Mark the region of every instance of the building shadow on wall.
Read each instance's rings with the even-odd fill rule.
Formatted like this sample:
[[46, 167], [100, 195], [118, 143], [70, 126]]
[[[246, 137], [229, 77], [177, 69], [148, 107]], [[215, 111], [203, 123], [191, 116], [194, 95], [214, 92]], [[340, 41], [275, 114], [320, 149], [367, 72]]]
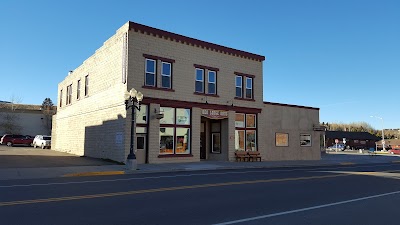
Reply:
[[118, 118], [114, 120], [109, 120], [103, 121], [101, 125], [89, 126], [85, 127], [84, 152], [84, 156], [92, 157], [97, 158], [119, 162], [124, 162], [125, 154], [124, 144], [125, 124], [126, 118], [124, 118], [120, 115], [118, 115]]

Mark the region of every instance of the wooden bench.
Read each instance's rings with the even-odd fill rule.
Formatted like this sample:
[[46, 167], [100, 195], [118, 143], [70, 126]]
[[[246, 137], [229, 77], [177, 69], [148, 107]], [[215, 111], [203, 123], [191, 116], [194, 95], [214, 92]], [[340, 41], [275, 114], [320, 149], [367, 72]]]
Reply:
[[235, 153], [236, 161], [247, 161], [245, 160], [249, 161], [250, 160], [250, 156], [246, 153], [248, 152], [242, 151], [236, 151]]
[[261, 155], [259, 151], [249, 151], [248, 153], [249, 157], [249, 161], [251, 159], [254, 163], [254, 161], [258, 161], [258, 158], [261, 163]]

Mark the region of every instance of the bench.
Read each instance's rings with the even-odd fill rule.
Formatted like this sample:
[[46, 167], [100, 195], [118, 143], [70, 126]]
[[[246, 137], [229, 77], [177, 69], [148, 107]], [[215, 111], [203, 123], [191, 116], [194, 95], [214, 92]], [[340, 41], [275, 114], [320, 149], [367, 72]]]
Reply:
[[236, 151], [235, 153], [236, 161], [240, 160], [241, 161], [246, 161], [246, 158], [249, 162], [250, 156], [246, 153], [248, 152], [242, 151]]
[[258, 158], [261, 163], [261, 155], [259, 151], [249, 151], [248, 153], [249, 157], [249, 161], [251, 159], [254, 163], [254, 161], [258, 161]]

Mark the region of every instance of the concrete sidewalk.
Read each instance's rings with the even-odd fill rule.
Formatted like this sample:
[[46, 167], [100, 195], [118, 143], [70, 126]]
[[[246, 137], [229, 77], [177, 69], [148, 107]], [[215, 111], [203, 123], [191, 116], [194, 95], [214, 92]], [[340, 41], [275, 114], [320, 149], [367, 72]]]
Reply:
[[147, 164], [139, 165], [137, 171], [127, 171], [125, 165], [110, 165], [88, 166], [80, 166], [36, 168], [10, 168], [0, 169], [0, 180], [25, 179], [49, 178], [83, 176], [106, 175], [133, 174], [138, 173], [151, 173], [160, 172], [183, 171], [215, 170], [226, 169], [260, 168], [276, 168], [295, 167], [318, 166], [351, 165], [371, 164], [394, 163], [400, 163], [400, 158], [396, 156], [371, 156], [359, 154], [333, 153], [335, 154], [322, 154], [322, 159], [318, 161], [289, 161], [257, 162], [234, 162], [212, 161], [204, 161], [192, 163], [178, 163], [156, 164]]

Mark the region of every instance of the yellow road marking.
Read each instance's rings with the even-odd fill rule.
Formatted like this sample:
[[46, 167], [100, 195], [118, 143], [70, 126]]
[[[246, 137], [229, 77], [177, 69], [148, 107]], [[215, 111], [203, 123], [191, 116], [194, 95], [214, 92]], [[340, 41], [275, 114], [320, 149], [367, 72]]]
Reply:
[[356, 163], [348, 162], [343, 162], [339, 164], [343, 165], [353, 165]]
[[63, 175], [63, 177], [68, 177], [85, 176], [94, 176], [111, 175], [118, 175], [125, 174], [125, 172], [123, 171], [105, 171], [103, 172], [89, 172], [75, 173]]
[[40, 203], [55, 202], [75, 200], [88, 199], [100, 198], [130, 195], [159, 192], [180, 190], [187, 189], [191, 189], [213, 187], [217, 187], [235, 185], [251, 184], [264, 183], [276, 182], [305, 180], [318, 179], [338, 177], [350, 176], [352, 174], [337, 174], [333, 175], [315, 176], [307, 177], [289, 178], [275, 179], [263, 180], [245, 181], [231, 182], [210, 184], [206, 184], [187, 186], [183, 186], [163, 188], [150, 189], [144, 190], [140, 190], [121, 192], [107, 193], [101, 194], [85, 195], [65, 197], [53, 198], [40, 199], [24, 200], [18, 201], [0, 202], [0, 206], [6, 206], [19, 205]]
[[400, 160], [394, 160], [396, 161], [392, 161], [392, 163], [400, 163]]

